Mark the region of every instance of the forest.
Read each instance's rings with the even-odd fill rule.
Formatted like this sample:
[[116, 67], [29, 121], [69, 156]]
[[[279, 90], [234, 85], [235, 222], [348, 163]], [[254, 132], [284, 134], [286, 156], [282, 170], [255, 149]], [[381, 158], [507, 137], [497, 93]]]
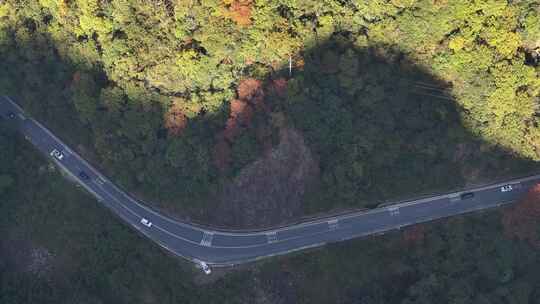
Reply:
[[[2, 0], [0, 4], [0, 94], [8, 95], [118, 184], [158, 210], [181, 219], [228, 228], [267, 227], [326, 212], [375, 207], [389, 201], [452, 190], [539, 171], [540, 152], [540, 1], [532, 0], [126, 0]], [[167, 256], [123, 225], [87, 195], [61, 177], [55, 168], [0, 121], [0, 234], [0, 303], [493, 303], [539, 303], [538, 213], [536, 192], [514, 208], [471, 215], [410, 228], [390, 234], [343, 243], [226, 272], [207, 283], [189, 265]]]
[[536, 171], [540, 155], [539, 98], [540, 22], [538, 1], [477, 1], [379, 0], [367, 1], [215, 0], [193, 1], [4, 0], [0, 6], [0, 91], [13, 97], [30, 113], [41, 120], [120, 185], [157, 208], [179, 218], [229, 227], [272, 226], [302, 216], [333, 210], [375, 207], [381, 202], [452, 189]]
[[171, 256], [132, 230], [80, 188], [76, 187], [61, 176], [60, 171], [0, 121], [0, 220], [0, 304], [64, 304], [183, 303], [250, 304], [276, 303], [325, 304], [378, 303], [422, 304], [443, 303], [506, 304], [538, 304], [540, 296], [540, 187], [534, 188], [523, 201], [500, 210], [491, 210], [415, 226], [377, 236], [334, 244], [326, 247], [225, 270], [213, 269], [212, 276], [207, 276], [187, 263]]

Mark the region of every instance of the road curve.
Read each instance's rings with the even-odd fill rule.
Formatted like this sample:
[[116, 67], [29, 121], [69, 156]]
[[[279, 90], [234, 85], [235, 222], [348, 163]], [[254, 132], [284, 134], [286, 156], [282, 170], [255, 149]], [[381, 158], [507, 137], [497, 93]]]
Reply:
[[[284, 254], [303, 249], [364, 236], [376, 234], [414, 224], [511, 203], [517, 200], [532, 186], [540, 181], [540, 175], [511, 180], [506, 182], [422, 199], [396, 203], [385, 207], [326, 218], [313, 220], [302, 223], [265, 231], [242, 232], [222, 231], [183, 223], [151, 210], [117, 187], [36, 120], [26, 116], [25, 112], [7, 96], [0, 96], [0, 117], [15, 128], [40, 151], [48, 158], [55, 163], [103, 204], [132, 227], [174, 254], [195, 262], [203, 261], [210, 265], [225, 266], [248, 262], [271, 256]], [[507, 184], [520, 184], [520, 188], [507, 192], [501, 192], [500, 187]], [[63, 152], [64, 158], [60, 161], [49, 155], [54, 148]], [[460, 200], [460, 194], [465, 192], [474, 192], [474, 198]], [[153, 223], [150, 228], [140, 222], [143, 217]], [[79, 172], [85, 172], [90, 179], [80, 179]]]

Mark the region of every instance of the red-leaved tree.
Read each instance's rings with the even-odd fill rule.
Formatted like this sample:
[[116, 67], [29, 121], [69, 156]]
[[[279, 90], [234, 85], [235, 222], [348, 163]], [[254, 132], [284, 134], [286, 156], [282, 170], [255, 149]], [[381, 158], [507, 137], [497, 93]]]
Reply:
[[251, 122], [255, 111], [268, 110], [264, 103], [264, 91], [262, 85], [262, 81], [252, 78], [248, 78], [241, 81], [238, 86], [237, 91], [238, 98], [231, 100], [230, 105], [230, 115], [226, 122], [224, 130], [217, 134], [216, 139], [216, 144], [214, 148], [214, 162], [221, 171], [225, 171], [231, 160], [231, 146], [236, 138], [244, 131], [251, 126]]

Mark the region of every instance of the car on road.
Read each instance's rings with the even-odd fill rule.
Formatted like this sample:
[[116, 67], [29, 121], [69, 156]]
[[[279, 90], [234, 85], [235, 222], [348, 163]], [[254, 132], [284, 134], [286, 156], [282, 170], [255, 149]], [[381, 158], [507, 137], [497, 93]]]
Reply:
[[58, 149], [53, 149], [50, 154], [52, 156], [59, 160], [62, 160], [64, 158], [64, 154], [60, 151], [56, 150]]
[[15, 117], [15, 113], [11, 112], [10, 111], [7, 115], [10, 119], [14, 119]]
[[505, 185], [501, 187], [500, 190], [502, 192], [508, 192], [513, 190], [513, 189], [512, 185]]
[[79, 176], [81, 179], [86, 181], [90, 179], [90, 178], [84, 171], [80, 171], [82, 172], [79, 172]]
[[199, 264], [204, 273], [208, 275], [211, 274], [211, 270], [209, 266], [204, 262], [201, 261]]
[[142, 218], [140, 222], [147, 227], [151, 227], [152, 225], [152, 223], [148, 220], [144, 218]]
[[464, 193], [460, 195], [461, 200], [470, 199], [474, 197], [474, 193], [470, 192], [466, 193]]

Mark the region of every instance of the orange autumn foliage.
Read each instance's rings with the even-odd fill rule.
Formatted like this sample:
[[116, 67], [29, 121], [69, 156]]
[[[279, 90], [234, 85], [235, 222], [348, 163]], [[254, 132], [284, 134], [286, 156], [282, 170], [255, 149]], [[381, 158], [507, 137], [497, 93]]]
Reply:
[[263, 95], [262, 88], [262, 81], [252, 78], [248, 78], [241, 81], [237, 89], [238, 97], [240, 99], [249, 100], [255, 97], [256, 96]]
[[253, 116], [255, 111], [266, 110], [267, 108], [264, 103], [264, 92], [261, 81], [253, 78], [249, 78], [241, 81], [237, 89], [238, 98], [231, 100], [230, 105], [230, 112], [229, 117], [226, 122], [224, 130], [219, 133], [216, 138], [217, 141], [214, 150], [213, 160], [217, 167], [222, 171], [226, 169], [231, 158], [231, 146], [234, 141], [245, 129], [250, 127]]
[[246, 101], [239, 99], [233, 99], [230, 103], [230, 115], [232, 118], [236, 118], [241, 115], [244, 110], [245, 112], [246, 107], [248, 107], [248, 105], [246, 102]]
[[249, 79], [242, 80], [239, 85], [237, 90], [239, 98], [246, 101], [250, 104], [258, 111], [264, 111], [268, 109], [264, 103], [264, 98], [265, 96], [261, 81], [253, 78], [247, 78]]
[[169, 134], [173, 136], [177, 136], [181, 135], [187, 124], [187, 118], [184, 114], [182, 110], [182, 104], [179, 102], [173, 102], [172, 106], [169, 109], [165, 114], [164, 120], [164, 124]]
[[252, 0], [224, 0], [224, 4], [227, 6], [227, 10], [224, 13], [224, 15], [234, 21], [237, 25], [242, 26], [247, 26], [251, 24], [251, 18]]
[[230, 104], [230, 116], [227, 121], [225, 126], [224, 135], [226, 139], [232, 142], [235, 137], [241, 133], [242, 129], [248, 127], [253, 115], [253, 110], [251, 106], [245, 101], [240, 99], [233, 99]]

